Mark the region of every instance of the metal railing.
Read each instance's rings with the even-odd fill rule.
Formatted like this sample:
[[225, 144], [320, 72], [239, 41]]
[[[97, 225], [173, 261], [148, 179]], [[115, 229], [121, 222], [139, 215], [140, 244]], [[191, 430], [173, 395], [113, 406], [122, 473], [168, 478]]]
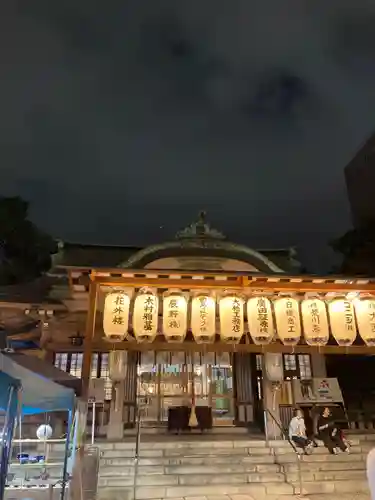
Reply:
[[146, 398], [143, 402], [139, 398], [137, 402], [136, 413], [136, 437], [134, 457], [134, 465], [133, 488], [133, 498], [136, 498], [136, 493], [138, 470], [139, 466], [140, 452], [141, 434], [142, 420], [142, 412], [143, 408], [147, 405], [148, 402]]
[[[303, 496], [302, 474], [301, 461], [301, 455], [298, 450], [296, 446], [290, 438], [288, 432], [284, 429], [282, 425], [273, 414], [270, 410], [266, 409], [264, 411], [264, 419], [265, 433], [267, 445], [269, 444], [268, 427], [268, 416], [270, 416], [274, 426], [276, 425], [280, 431], [283, 439], [287, 441], [295, 454], [298, 472], [299, 486], [299, 493], [294, 493]], [[274, 439], [276, 439], [276, 434], [274, 431]]]

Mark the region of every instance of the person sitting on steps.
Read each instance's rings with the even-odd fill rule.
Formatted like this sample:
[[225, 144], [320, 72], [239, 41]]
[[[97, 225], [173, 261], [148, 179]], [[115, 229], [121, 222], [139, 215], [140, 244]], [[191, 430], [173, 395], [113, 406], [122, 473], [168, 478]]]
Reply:
[[296, 409], [294, 413], [294, 416], [291, 420], [289, 426], [289, 438], [297, 447], [302, 449], [305, 454], [308, 454], [312, 447], [312, 442], [307, 438], [306, 433], [306, 428], [302, 410]]
[[338, 454], [338, 447], [341, 451], [349, 453], [350, 451], [348, 446], [344, 442], [342, 438], [342, 433], [341, 433], [332, 416], [330, 409], [327, 407], [325, 407], [318, 421], [318, 428], [319, 436], [322, 441], [331, 454]]

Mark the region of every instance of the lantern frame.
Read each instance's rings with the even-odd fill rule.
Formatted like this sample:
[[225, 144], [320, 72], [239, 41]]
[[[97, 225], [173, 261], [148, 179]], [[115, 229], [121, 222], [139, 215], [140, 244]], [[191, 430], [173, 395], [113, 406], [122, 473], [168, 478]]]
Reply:
[[[248, 298], [246, 302], [246, 307], [247, 323], [250, 336], [253, 341], [255, 345], [268, 345], [274, 340], [275, 336], [275, 325], [273, 305], [273, 301], [267, 296], [263, 294], [255, 294]], [[269, 336], [256, 335], [249, 320], [251, 314], [249, 314], [249, 303], [256, 300], [263, 300], [267, 301], [269, 307], [267, 311], [269, 328], [271, 331]], [[260, 313], [258, 308], [258, 310], [258, 316]]]
[[[275, 320], [275, 327], [278, 339], [280, 340], [283, 345], [292, 346], [296, 346], [300, 342], [302, 335], [302, 329], [300, 307], [300, 299], [289, 293], [287, 294], [281, 294], [272, 301], [273, 308]], [[296, 307], [297, 317], [293, 314], [294, 322], [290, 325], [295, 327], [295, 336], [284, 336], [280, 335], [280, 320], [278, 320], [277, 308], [277, 304], [284, 300], [291, 300], [296, 303]], [[286, 321], [286, 326], [288, 325], [288, 321]], [[289, 333], [294, 333], [292, 332], [286, 332]], [[287, 317], [286, 312], [285, 315]]]
[[[162, 328], [163, 334], [168, 343], [172, 343], [176, 342], [177, 343], [183, 342], [186, 336], [188, 328], [189, 302], [189, 296], [180, 289], [171, 289], [164, 292], [162, 298]], [[185, 302], [185, 312], [183, 320], [184, 322], [183, 332], [179, 334], [166, 334], [165, 322], [167, 319], [165, 315], [165, 300], [171, 297], [175, 297], [181, 299]]]
[[[303, 337], [307, 345], [315, 347], [324, 346], [328, 344], [330, 336], [330, 324], [326, 301], [317, 294], [306, 294], [304, 298], [300, 302], [300, 308], [301, 318], [303, 333]], [[318, 335], [318, 333], [316, 337], [311, 337], [306, 335], [306, 324], [304, 310], [304, 306], [309, 302], [314, 302], [312, 301], [318, 302], [322, 304], [324, 312], [326, 325], [326, 335]]]
[[[219, 330], [220, 338], [223, 343], [238, 344], [241, 340], [245, 332], [245, 299], [244, 295], [234, 291], [229, 290], [224, 292], [224, 293], [217, 297], [217, 301], [219, 313]], [[222, 316], [222, 311], [221, 306], [221, 302], [228, 299], [232, 299], [233, 301], [238, 300], [240, 309], [239, 313], [239, 326], [240, 330], [237, 335], [235, 331], [232, 336], [226, 336], [223, 332], [222, 324], [224, 323]]]
[[[158, 294], [157, 293], [157, 289], [145, 287], [138, 291], [134, 299], [132, 321], [133, 332], [135, 338], [138, 343], [147, 342], [152, 342], [158, 334], [159, 328], [159, 307], [160, 303]], [[151, 313], [153, 317], [154, 327], [151, 331], [151, 333], [147, 333], [146, 329], [140, 325], [138, 325], [138, 321], [142, 321], [142, 319], [138, 319], [135, 313], [136, 313], [137, 300], [141, 297], [147, 295], [154, 298], [154, 307]], [[145, 305], [143, 303], [143, 311]]]
[[[133, 290], [128, 288], [118, 288], [112, 289], [105, 294], [103, 308], [103, 325], [104, 339], [109, 342], [114, 343], [121, 342], [128, 337], [129, 333], [130, 320], [129, 322], [130, 315], [131, 303], [133, 296]], [[125, 325], [124, 323], [123, 333], [107, 333], [106, 328], [106, 324], [107, 313], [106, 309], [107, 301], [112, 295], [123, 295], [127, 297], [128, 303], [126, 307], [128, 311], [124, 313], [125, 321]], [[108, 314], [112, 314], [109, 311]], [[114, 311], [111, 312], [114, 314]]]
[[[354, 299], [353, 302], [354, 309], [357, 329], [357, 332], [365, 344], [370, 347], [375, 347], [375, 323], [369, 323], [369, 326], [371, 326], [372, 336], [362, 335], [364, 326], [360, 317], [359, 305], [365, 302], [371, 301], [375, 306], [375, 296], [370, 294], [360, 294], [360, 296]], [[375, 307], [374, 308], [374, 314], [375, 312]]]
[[[199, 344], [208, 343], [212, 343], [215, 341], [216, 331], [217, 304], [215, 295], [212, 291], [206, 290], [197, 290], [193, 295], [191, 300], [190, 315], [190, 328], [195, 341]], [[212, 300], [213, 312], [214, 319], [213, 322], [214, 324], [213, 331], [206, 334], [195, 334], [194, 331], [193, 320], [194, 322], [194, 305], [196, 300], [200, 298], [200, 297]]]
[[[328, 306], [328, 310], [330, 329], [332, 336], [338, 345], [342, 347], [348, 347], [352, 345], [355, 341], [358, 333], [357, 329], [355, 312], [353, 300], [349, 299], [344, 295], [339, 295], [334, 297], [329, 301]], [[349, 336], [345, 337], [338, 335], [332, 325], [332, 321], [331, 319], [335, 313], [332, 309], [333, 305], [339, 302], [346, 302], [350, 304], [351, 308], [351, 313], [353, 329], [353, 339]], [[340, 313], [345, 314], [345, 310]]]

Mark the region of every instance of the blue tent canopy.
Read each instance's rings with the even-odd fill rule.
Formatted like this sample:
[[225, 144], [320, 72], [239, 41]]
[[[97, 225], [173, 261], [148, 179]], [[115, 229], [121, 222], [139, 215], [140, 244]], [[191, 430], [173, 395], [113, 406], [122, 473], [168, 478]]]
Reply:
[[74, 407], [75, 397], [75, 393], [73, 389], [62, 385], [47, 377], [26, 368], [16, 361], [18, 358], [4, 353], [0, 353], [0, 408], [5, 412], [8, 404], [9, 390], [12, 384], [21, 388], [19, 402], [23, 415], [28, 415], [56, 411], [71, 411]]

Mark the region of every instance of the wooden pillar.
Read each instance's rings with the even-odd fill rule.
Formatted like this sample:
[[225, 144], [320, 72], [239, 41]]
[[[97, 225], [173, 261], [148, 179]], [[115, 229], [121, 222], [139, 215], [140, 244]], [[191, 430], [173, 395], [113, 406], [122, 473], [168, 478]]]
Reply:
[[93, 339], [95, 331], [95, 325], [97, 305], [98, 287], [97, 283], [91, 281], [89, 289], [89, 299], [87, 316], [85, 332], [84, 347], [82, 369], [81, 379], [82, 385], [82, 399], [87, 401], [88, 397], [91, 374], [92, 354]]

